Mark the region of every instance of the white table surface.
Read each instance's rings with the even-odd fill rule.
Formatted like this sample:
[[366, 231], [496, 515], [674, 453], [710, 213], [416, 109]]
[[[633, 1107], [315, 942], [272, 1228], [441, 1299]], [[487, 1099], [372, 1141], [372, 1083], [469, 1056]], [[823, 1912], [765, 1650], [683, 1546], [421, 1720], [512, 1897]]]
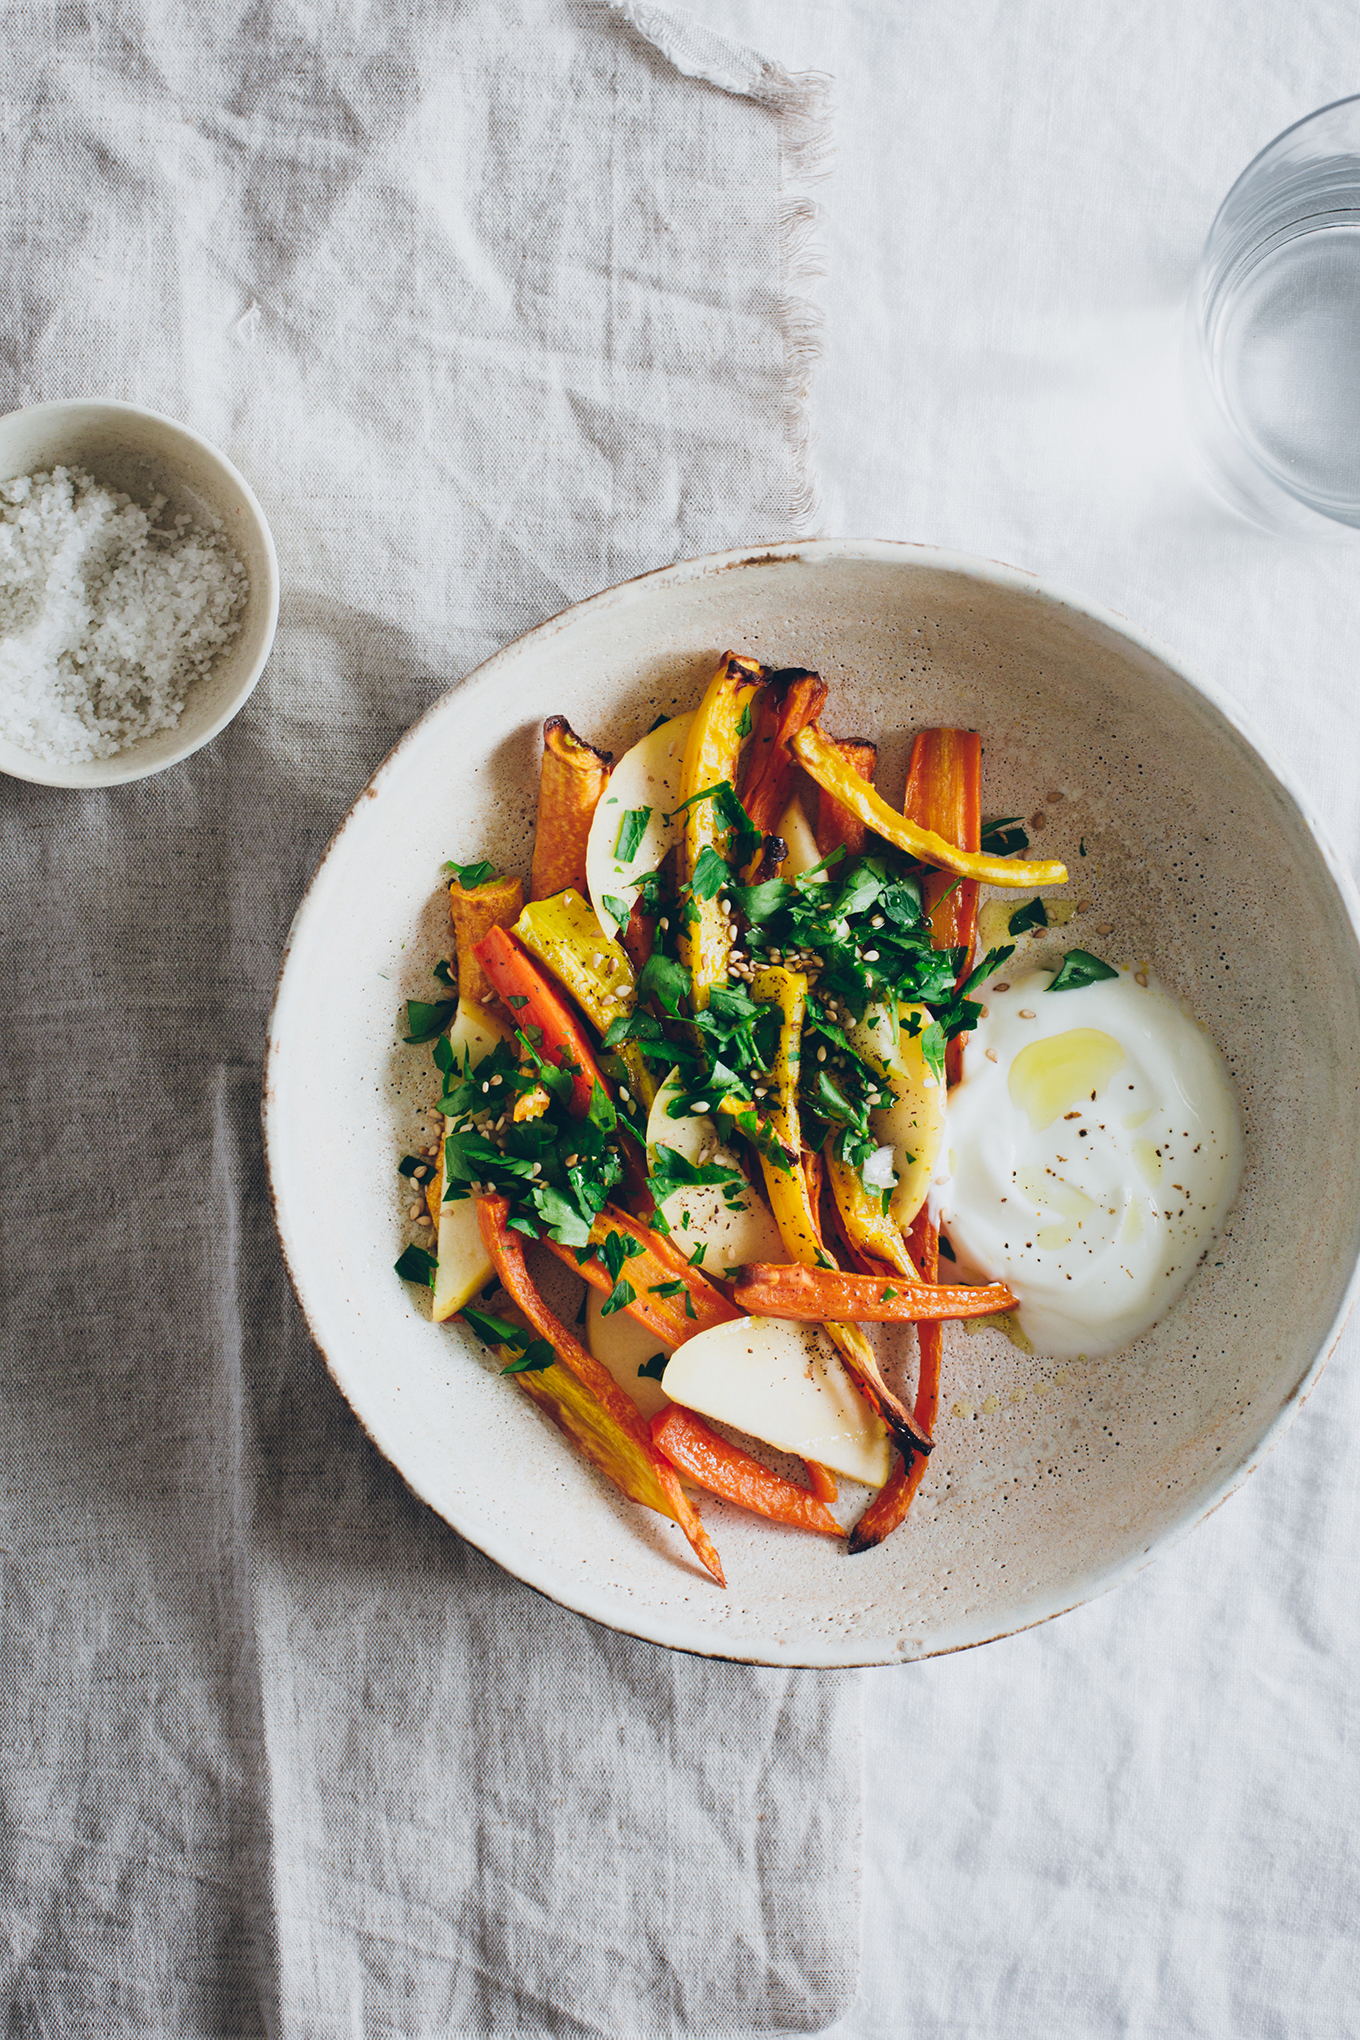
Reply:
[[[937, 543], [1026, 566], [1125, 614], [1238, 699], [1302, 780], [1352, 868], [1360, 850], [1360, 775], [1353, 699], [1360, 591], [1355, 553], [1266, 537], [1214, 505], [1185, 463], [1174, 399], [1174, 345], [1180, 303], [1217, 202], [1255, 151], [1301, 114], [1357, 88], [1353, 11], [1336, 0], [1280, 8], [1259, 0], [1147, 0], [1139, 9], [1055, 0], [690, 0], [700, 17], [796, 68], [823, 68], [837, 78], [838, 164], [823, 193], [827, 209], [826, 358], [816, 388], [826, 530]], [[945, 1661], [866, 1674], [866, 1948], [860, 2002], [837, 2036], [1329, 2036], [1357, 2033], [1356, 1729], [1357, 1329], [1353, 1326], [1288, 1435], [1242, 1491], [1124, 1590], [1032, 1633]]]

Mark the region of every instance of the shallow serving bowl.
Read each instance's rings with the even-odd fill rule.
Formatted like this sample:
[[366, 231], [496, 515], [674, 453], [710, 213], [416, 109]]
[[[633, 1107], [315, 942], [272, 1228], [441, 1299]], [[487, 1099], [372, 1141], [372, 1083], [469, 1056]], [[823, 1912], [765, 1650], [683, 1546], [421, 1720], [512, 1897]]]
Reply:
[[[595, 597], [511, 645], [435, 706], [384, 763], [333, 842], [296, 917], [269, 1030], [264, 1124], [285, 1254], [315, 1338], [360, 1421], [417, 1492], [474, 1543], [544, 1593], [603, 1622], [669, 1645], [764, 1663], [829, 1666], [905, 1660], [999, 1637], [1105, 1591], [1198, 1521], [1244, 1477], [1309, 1389], [1349, 1309], [1360, 1238], [1360, 947], [1353, 890], [1285, 774], [1264, 759], [1230, 704], [1191, 682], [1130, 627], [1010, 569], [901, 544], [827, 540], [684, 563]], [[1066, 860], [1081, 911], [1064, 936], [1149, 967], [1185, 1000], [1222, 1046], [1240, 1087], [1246, 1130], [1245, 1179], [1225, 1233], [1170, 1316], [1118, 1358], [1063, 1365], [1023, 1354], [997, 1335], [947, 1330], [939, 1442], [912, 1516], [885, 1545], [863, 1555], [703, 1502], [731, 1584], [725, 1595], [698, 1573], [677, 1530], [614, 1496], [457, 1326], [428, 1323], [420, 1296], [391, 1272], [406, 1235], [395, 1163], [417, 1140], [417, 1108], [434, 1100], [429, 1051], [398, 1044], [398, 1001], [432, 994], [431, 964], [450, 949], [439, 867], [445, 857], [528, 866], [541, 718], [556, 711], [617, 755], [662, 713], [690, 707], [725, 649], [819, 670], [830, 685], [829, 728], [880, 740], [879, 787], [899, 797], [912, 729], [954, 723], [984, 732], [984, 808], [992, 814], [1043, 814], [1041, 852]]]
[[178, 725], [133, 742], [111, 757], [77, 762], [48, 762], [0, 737], [0, 771], [40, 784], [68, 787], [110, 786], [149, 776], [190, 755], [215, 737], [244, 705], [264, 670], [276, 628], [279, 597], [278, 565], [271, 532], [252, 489], [226, 456], [189, 427], [140, 406], [113, 400], [83, 399], [35, 405], [0, 418], [0, 481], [61, 466], [80, 468], [147, 508], [156, 494], [166, 495], [174, 512], [188, 511], [199, 524], [218, 520], [245, 569], [250, 586], [240, 629], [189, 691]]

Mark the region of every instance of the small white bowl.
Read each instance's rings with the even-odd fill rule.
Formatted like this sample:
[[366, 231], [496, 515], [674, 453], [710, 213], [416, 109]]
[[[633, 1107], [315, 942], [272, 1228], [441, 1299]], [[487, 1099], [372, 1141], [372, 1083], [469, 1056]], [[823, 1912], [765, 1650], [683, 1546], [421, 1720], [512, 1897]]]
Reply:
[[0, 737], [0, 771], [31, 782], [62, 787], [109, 786], [148, 776], [185, 758], [215, 737], [250, 697], [268, 658], [277, 624], [279, 585], [277, 554], [263, 511], [249, 485], [225, 456], [191, 428], [129, 402], [90, 399], [38, 404], [0, 418], [0, 481], [61, 466], [80, 468], [146, 507], [158, 492], [203, 524], [219, 520], [246, 571], [250, 588], [240, 629], [190, 689], [178, 725], [135, 741], [109, 758], [52, 764]]

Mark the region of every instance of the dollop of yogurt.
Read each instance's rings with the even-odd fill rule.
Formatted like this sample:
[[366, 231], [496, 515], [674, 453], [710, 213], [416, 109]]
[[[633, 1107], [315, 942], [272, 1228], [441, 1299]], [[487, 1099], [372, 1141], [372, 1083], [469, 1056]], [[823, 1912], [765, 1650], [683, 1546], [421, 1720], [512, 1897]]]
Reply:
[[1007, 1282], [1019, 1299], [1018, 1321], [1037, 1352], [1057, 1358], [1117, 1352], [1161, 1319], [1180, 1294], [1233, 1203], [1241, 1172], [1241, 1116], [1231, 1076], [1215, 1043], [1174, 998], [1143, 973], [1127, 972], [1087, 985], [1050, 993], [1051, 973], [1034, 971], [1010, 980], [1004, 972], [977, 996], [987, 1009], [964, 1051], [962, 1079], [949, 1096], [946, 1137], [931, 1196], [966, 1276]]

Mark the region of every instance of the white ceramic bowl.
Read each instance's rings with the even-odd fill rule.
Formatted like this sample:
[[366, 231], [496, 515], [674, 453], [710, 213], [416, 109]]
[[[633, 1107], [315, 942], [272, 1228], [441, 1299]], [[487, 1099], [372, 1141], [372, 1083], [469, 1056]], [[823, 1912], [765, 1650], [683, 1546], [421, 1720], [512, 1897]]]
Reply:
[[[1031, 1624], [1112, 1587], [1200, 1519], [1243, 1478], [1305, 1394], [1349, 1310], [1360, 1238], [1360, 954], [1353, 889], [1286, 775], [1262, 756], [1230, 703], [1195, 685], [1136, 630], [1009, 569], [904, 545], [830, 540], [684, 563], [595, 597], [514, 643], [431, 709], [383, 765], [331, 845], [295, 921], [269, 1032], [264, 1126], [285, 1254], [315, 1338], [362, 1424], [420, 1495], [478, 1546], [548, 1595], [604, 1622], [669, 1645], [757, 1662], [830, 1666], [902, 1660], [980, 1642]], [[727, 647], [775, 664], [815, 666], [831, 684], [828, 727], [880, 740], [879, 786], [900, 793], [910, 731], [945, 722], [984, 732], [984, 808], [994, 814], [1046, 813], [1042, 850], [1065, 858], [1086, 911], [1063, 933], [1120, 961], [1150, 962], [1224, 1048], [1240, 1088], [1247, 1136], [1244, 1185], [1224, 1235], [1168, 1317], [1120, 1357], [1064, 1366], [1022, 1354], [996, 1335], [947, 1330], [939, 1441], [911, 1517], [882, 1547], [854, 1558], [829, 1540], [780, 1531], [715, 1501], [702, 1505], [732, 1582], [726, 1595], [698, 1574], [675, 1528], [618, 1498], [493, 1368], [470, 1333], [428, 1322], [419, 1293], [391, 1273], [408, 1233], [395, 1163], [418, 1140], [416, 1109], [436, 1096], [429, 1051], [399, 1045], [398, 1001], [434, 995], [431, 964], [450, 949], [440, 861], [486, 857], [523, 869], [531, 842], [541, 718], [554, 710], [617, 754], [664, 713], [689, 707]]]
[[91, 399], [40, 404], [0, 417], [0, 481], [61, 466], [79, 467], [147, 507], [156, 493], [163, 493], [176, 511], [187, 510], [199, 521], [218, 518], [248, 575], [249, 591], [240, 630], [222, 650], [207, 673], [190, 688], [178, 725], [137, 741], [110, 757], [74, 763], [48, 763], [0, 737], [0, 771], [37, 783], [68, 787], [109, 786], [148, 776], [192, 754], [219, 733], [249, 698], [268, 660], [277, 621], [279, 594], [278, 564], [272, 536], [254, 492], [229, 460], [193, 429], [131, 403]]

